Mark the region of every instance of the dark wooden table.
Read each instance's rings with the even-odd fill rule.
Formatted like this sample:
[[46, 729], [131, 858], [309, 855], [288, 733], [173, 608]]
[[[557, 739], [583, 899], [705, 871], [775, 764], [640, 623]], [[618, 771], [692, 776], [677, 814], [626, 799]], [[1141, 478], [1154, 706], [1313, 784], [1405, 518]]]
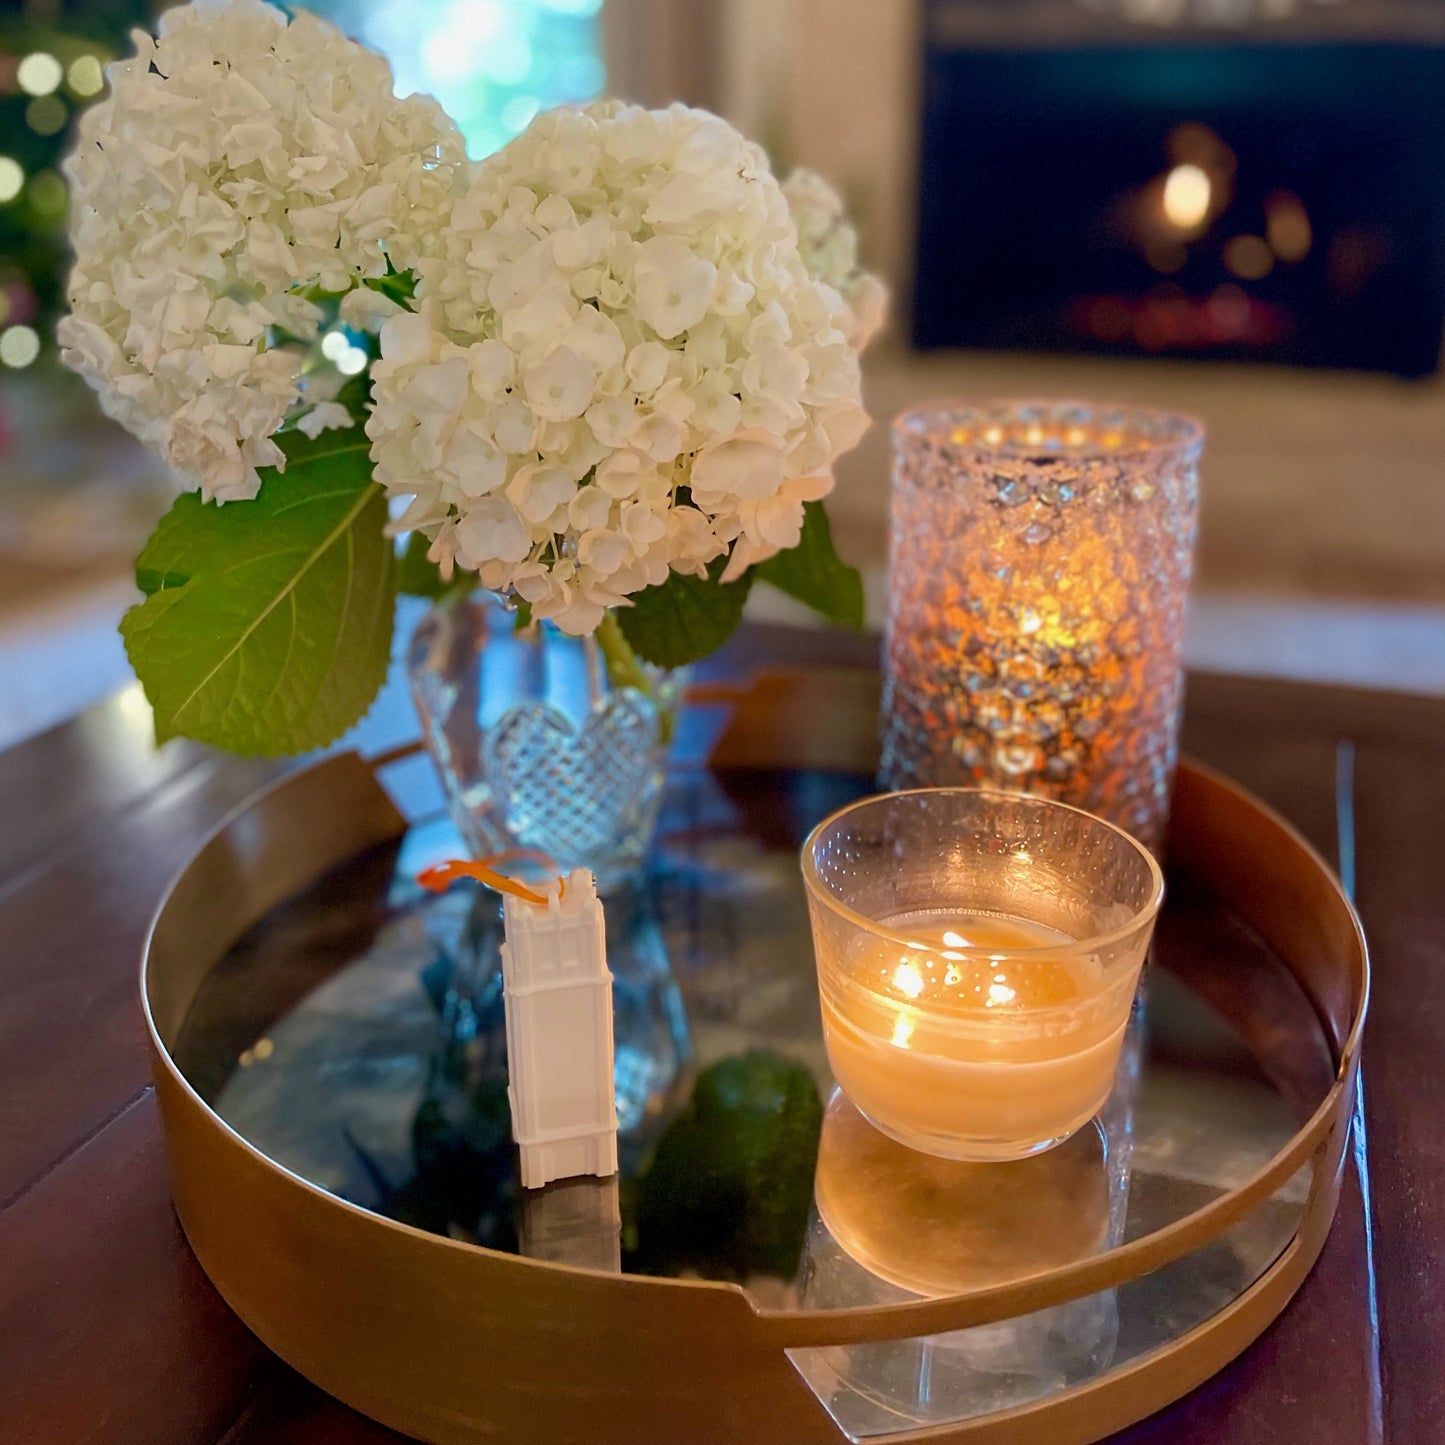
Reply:
[[[132, 691], [0, 756], [0, 1443], [21, 1445], [351, 1445], [400, 1439], [334, 1402], [283, 1366], [230, 1314], [190, 1255], [172, 1211], [137, 1002], [137, 964], [143, 932], [164, 884], [213, 824], [275, 771], [275, 765], [232, 759], [179, 742], [154, 750], [144, 702]], [[1445, 1440], [1445, 736], [1445, 701], [1212, 676], [1191, 679], [1185, 746], [1246, 784], [1290, 818], [1353, 883], [1372, 948], [1375, 977], [1355, 1152], [1336, 1225], [1320, 1263], [1286, 1314], [1239, 1361], [1172, 1409], [1119, 1437], [1130, 1445], [1422, 1445]], [[818, 660], [818, 636], [771, 636], [767, 655]], [[393, 695], [369, 725], [373, 744], [405, 725], [405, 702]]]

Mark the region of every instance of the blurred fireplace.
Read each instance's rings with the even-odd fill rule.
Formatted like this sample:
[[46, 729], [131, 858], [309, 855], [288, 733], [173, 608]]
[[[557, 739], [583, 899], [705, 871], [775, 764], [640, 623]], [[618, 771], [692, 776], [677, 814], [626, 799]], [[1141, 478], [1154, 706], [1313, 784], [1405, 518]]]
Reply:
[[1099, 24], [1083, 13], [1080, 25], [1023, 45], [1006, 26], [981, 40], [965, 0], [924, 0], [923, 116], [913, 322], [915, 344], [1241, 359], [1421, 375], [1438, 369], [1445, 312], [1445, 45], [1338, 36], [1288, 41], [1269, 28], [1227, 32]]

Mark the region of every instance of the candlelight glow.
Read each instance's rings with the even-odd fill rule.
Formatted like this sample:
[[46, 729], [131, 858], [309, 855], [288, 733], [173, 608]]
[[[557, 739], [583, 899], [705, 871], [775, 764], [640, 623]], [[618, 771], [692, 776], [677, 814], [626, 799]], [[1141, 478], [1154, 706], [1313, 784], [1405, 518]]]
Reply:
[[[941, 784], [998, 784], [1050, 796], [1103, 814], [1149, 840], [1156, 838], [1167, 804], [1178, 704], [1178, 650], [1189, 561], [1197, 447], [1186, 421], [1074, 404], [1001, 404], [978, 408], [924, 408], [898, 423], [888, 669], [890, 677], [880, 778], [890, 790]], [[951, 568], [960, 544], [960, 517], [966, 517], [966, 554], [988, 560], [970, 569], [965, 590]], [[1224, 194], [1222, 179], [1213, 193], [1216, 208]], [[1176, 170], [1195, 163], [1180, 156]]]
[[891, 1043], [895, 1048], [908, 1049], [915, 1028], [909, 1018], [901, 1013], [897, 1018], [891, 1038]]
[[893, 979], [895, 987], [911, 999], [917, 999], [924, 990], [924, 981], [916, 966], [908, 962], [902, 962], [895, 971]]

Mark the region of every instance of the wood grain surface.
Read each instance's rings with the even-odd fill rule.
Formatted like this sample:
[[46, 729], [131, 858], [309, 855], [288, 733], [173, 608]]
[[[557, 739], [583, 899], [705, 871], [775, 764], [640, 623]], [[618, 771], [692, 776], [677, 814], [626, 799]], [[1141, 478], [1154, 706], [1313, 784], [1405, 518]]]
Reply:
[[[400, 1439], [329, 1400], [267, 1353], [222, 1304], [188, 1252], [173, 1215], [136, 1001], [136, 963], [141, 937], [166, 879], [214, 824], [277, 767], [222, 758], [181, 744], [151, 750], [148, 717], [133, 705], [107, 704], [0, 757], [0, 1442], [15, 1445], [357, 1445]], [[1283, 1317], [1235, 1364], [1167, 1412], [1119, 1437], [1133, 1445], [1426, 1445], [1445, 1440], [1445, 1072], [1439, 1067], [1445, 1024], [1445, 702], [1204, 675], [1191, 680], [1185, 738], [1190, 752], [1238, 778], [1300, 827], [1319, 849], [1353, 878], [1374, 958], [1375, 988], [1365, 1056], [1363, 1110], [1339, 1216], [1320, 1263]], [[874, 655], [868, 641], [751, 632], [708, 671], [716, 679], [773, 659], [855, 664]]]

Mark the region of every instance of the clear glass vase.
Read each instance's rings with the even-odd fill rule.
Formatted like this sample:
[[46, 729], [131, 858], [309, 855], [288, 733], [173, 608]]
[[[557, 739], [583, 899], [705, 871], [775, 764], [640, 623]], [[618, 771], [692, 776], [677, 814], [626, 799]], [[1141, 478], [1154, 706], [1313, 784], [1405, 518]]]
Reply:
[[475, 858], [513, 848], [539, 849], [565, 870], [586, 866], [604, 894], [636, 876], [643, 862], [661, 806], [666, 753], [682, 682], [680, 674], [644, 666], [626, 653], [623, 663], [632, 682], [619, 686], [609, 674], [606, 640], [611, 638], [615, 674], [620, 634], [573, 639], [545, 622], [518, 632], [515, 615], [488, 591], [443, 600], [426, 615], [413, 636], [407, 662], [412, 693], [456, 823]]
[[[682, 675], [639, 664], [615, 630], [578, 640], [544, 623], [518, 632], [515, 615], [491, 593], [479, 591], [439, 602], [421, 621], [410, 644], [406, 669], [427, 742], [465, 848], [478, 859], [512, 848], [538, 849], [563, 869], [590, 868], [605, 902], [607, 962], [613, 977], [615, 1076], [619, 1125], [623, 1150], [644, 1148], [672, 1090], [685, 1085], [691, 1047], [687, 1023], [643, 869], [664, 796], [666, 756], [683, 683]], [[500, 895], [481, 887], [454, 890], [430, 910], [437, 959], [430, 983], [441, 1015], [441, 1039], [428, 1092], [425, 1122], [453, 1153], [470, 1148], [478, 1100], [489, 1101], [506, 1082], [506, 1045], [502, 1003]], [[484, 1164], [474, 1159], [464, 1173], [470, 1180]]]

